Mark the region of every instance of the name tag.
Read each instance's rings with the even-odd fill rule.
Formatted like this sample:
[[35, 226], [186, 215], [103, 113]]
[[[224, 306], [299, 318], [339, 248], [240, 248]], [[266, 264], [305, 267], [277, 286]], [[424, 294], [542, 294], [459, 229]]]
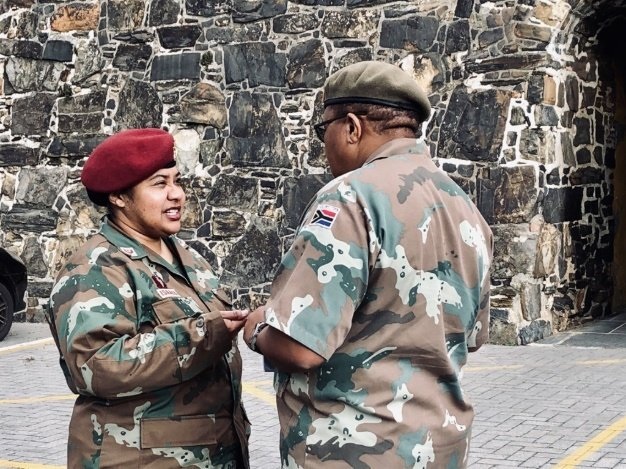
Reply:
[[162, 298], [180, 297], [180, 295], [173, 289], [166, 289], [160, 288], [162, 289], [157, 289], [157, 294]]

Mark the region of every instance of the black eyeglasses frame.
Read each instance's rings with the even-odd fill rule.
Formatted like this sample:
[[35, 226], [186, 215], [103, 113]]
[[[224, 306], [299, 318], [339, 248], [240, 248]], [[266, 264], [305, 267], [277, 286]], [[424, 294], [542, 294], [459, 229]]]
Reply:
[[355, 116], [359, 116], [363, 117], [367, 115], [364, 113], [360, 113], [348, 112], [346, 114], [323, 121], [313, 125], [314, 130], [318, 139], [324, 143], [324, 138], [328, 125], [335, 121], [342, 119], [346, 117], [350, 114], [354, 114]]

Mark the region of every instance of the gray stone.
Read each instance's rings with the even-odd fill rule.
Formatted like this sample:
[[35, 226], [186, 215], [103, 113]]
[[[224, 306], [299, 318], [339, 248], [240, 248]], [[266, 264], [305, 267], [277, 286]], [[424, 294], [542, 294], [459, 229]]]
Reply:
[[12, 55], [18, 57], [30, 59], [41, 59], [43, 55], [43, 46], [39, 42], [31, 41], [12, 41]]
[[145, 4], [144, 0], [107, 0], [107, 10], [108, 28], [113, 31], [130, 31], [139, 29], [143, 22]]
[[224, 283], [233, 287], [249, 287], [271, 281], [280, 261], [281, 254], [280, 249], [281, 243], [274, 226], [258, 223], [252, 225], [237, 243], [233, 247], [232, 251], [223, 261], [224, 272], [221, 279]]
[[511, 278], [519, 273], [530, 275], [534, 271], [537, 254], [537, 243], [538, 235], [529, 230], [528, 224], [501, 224], [492, 226], [494, 237], [494, 257], [492, 267], [491, 274], [494, 279], [500, 279]]
[[210, 206], [231, 208], [250, 211], [256, 209], [258, 202], [258, 183], [256, 179], [246, 178], [238, 176], [224, 175], [219, 175], [207, 198], [207, 204]]
[[116, 115], [116, 119], [121, 128], [160, 127], [162, 119], [162, 104], [156, 91], [148, 84], [150, 83], [129, 79], [120, 93], [118, 109]]
[[545, 194], [543, 202], [543, 214], [546, 222], [555, 224], [570, 221], [580, 220], [582, 215], [582, 210], [583, 188], [579, 187], [569, 188], [547, 188]]
[[23, 250], [20, 257], [22, 258], [28, 267], [28, 274], [32, 276], [45, 277], [48, 271], [48, 267], [44, 260], [41, 246], [35, 237], [30, 236], [25, 239]]
[[537, 320], [532, 322], [529, 326], [522, 327], [519, 332], [519, 340], [521, 345], [526, 345], [537, 341], [550, 336], [552, 333], [550, 322], [543, 320]]
[[545, 164], [549, 164], [553, 163], [555, 159], [554, 152], [555, 145], [553, 132], [540, 129], [533, 128], [531, 129], [524, 129], [521, 131], [519, 148], [521, 156], [525, 159], [539, 162]]
[[378, 14], [373, 11], [362, 10], [354, 11], [331, 11], [326, 12], [323, 18], [321, 29], [323, 36], [329, 38], [353, 38], [368, 37], [376, 31], [378, 20]]
[[213, 237], [219, 238], [238, 237], [245, 233], [246, 227], [246, 220], [241, 214], [235, 211], [221, 211], [217, 212], [214, 212], [212, 220], [213, 232]]
[[57, 215], [52, 209], [37, 209], [18, 205], [14, 205], [10, 211], [5, 213], [0, 213], [0, 229], [6, 232], [10, 231], [18, 233], [30, 232], [37, 233], [41, 233], [54, 230], [56, 226]]
[[272, 23], [274, 32], [280, 34], [298, 34], [315, 29], [319, 24], [318, 16], [313, 13], [297, 13], [295, 14], [287, 14], [275, 17]]
[[524, 320], [531, 321], [540, 318], [541, 312], [541, 285], [538, 283], [523, 282], [521, 286], [520, 293], [521, 309]]
[[461, 86], [456, 88], [452, 94], [441, 128], [439, 140], [440, 153], [448, 157], [458, 157], [475, 161], [497, 161], [502, 145], [511, 92], [503, 90], [491, 90], [468, 93], [467, 89]]
[[457, 0], [456, 7], [454, 15], [461, 18], [469, 18], [471, 14], [474, 4], [474, 0]]
[[103, 117], [102, 113], [83, 113], [85, 114], [61, 115], [58, 116], [57, 129], [59, 133], [68, 134], [76, 132], [90, 134], [96, 133], [101, 131]]
[[93, 136], [80, 135], [82, 136], [54, 136], [47, 149], [46, 156], [54, 158], [58, 158], [62, 157], [67, 158], [82, 158], [88, 156], [95, 148], [99, 144], [107, 137], [103, 135]]
[[528, 84], [527, 97], [527, 101], [531, 104], [538, 104], [543, 101], [544, 79], [543, 75], [537, 74], [533, 74], [529, 79]]
[[563, 132], [560, 134], [561, 140], [561, 145], [563, 160], [566, 165], [572, 166], [576, 164], [576, 159], [571, 138], [568, 132]]
[[330, 73], [333, 73], [338, 70], [354, 63], [365, 61], [372, 60], [373, 57], [372, 52], [369, 48], [358, 48], [349, 50], [342, 55], [335, 58], [335, 63]]
[[224, 95], [218, 88], [206, 83], [198, 83], [192, 87], [190, 91], [182, 97], [180, 101], [181, 115], [181, 122], [190, 122], [204, 124], [222, 129], [226, 126], [227, 114]]
[[309, 174], [296, 178], [287, 178], [283, 181], [282, 194], [282, 204], [285, 214], [285, 219], [288, 227], [293, 228], [297, 228], [304, 211], [311, 200], [319, 189], [333, 178], [330, 174], [317, 175], [313, 174]]
[[210, 27], [204, 29], [204, 34], [207, 42], [221, 44], [231, 44], [241, 42], [252, 42], [259, 41], [264, 33], [264, 30], [262, 24], [252, 23], [246, 23], [244, 24], [236, 24], [229, 28], [221, 27]]
[[517, 326], [514, 322], [510, 320], [508, 311], [507, 310], [491, 308], [490, 323], [489, 344], [513, 346], [517, 344], [517, 334], [518, 336]]
[[80, 84], [101, 71], [105, 63], [100, 50], [95, 40], [81, 42], [77, 45], [76, 50], [75, 72], [72, 78], [72, 82], [76, 84]]
[[20, 171], [19, 178], [19, 183], [17, 187], [15, 198], [18, 203], [26, 205], [52, 208], [57, 197], [67, 182], [69, 169], [60, 167], [41, 167], [37, 168], [24, 168]]
[[289, 167], [290, 165], [279, 119], [271, 97], [267, 94], [243, 92], [233, 94], [233, 101], [229, 111], [230, 135], [226, 140], [226, 153], [231, 157], [233, 165], [240, 166]]
[[123, 71], [144, 70], [146, 69], [147, 63], [152, 54], [152, 46], [148, 44], [123, 44], [123, 43], [118, 46], [113, 62], [113, 66], [118, 68]]
[[91, 90], [90, 92], [70, 97], [62, 98], [58, 100], [57, 108], [59, 114], [91, 113], [96, 112], [103, 112], [105, 107], [106, 97], [106, 91], [102, 90]]
[[179, 0], [153, 0], [150, 4], [150, 9], [148, 23], [149, 26], [159, 26], [169, 24], [177, 23], [181, 7]]
[[214, 0], [210, 1], [202, 0], [185, 0], [185, 5], [186, 11], [189, 15], [209, 17], [214, 17], [223, 14], [231, 14], [231, 6], [232, 0]]
[[533, 70], [542, 66], [549, 64], [549, 55], [542, 53], [525, 53], [523, 54], [511, 54], [493, 58], [486, 59], [482, 59], [476, 62], [467, 62], [466, 67], [468, 72], [473, 73], [484, 73], [494, 71], [500, 72], [504, 70]]
[[157, 28], [158, 37], [163, 48], [172, 49], [188, 47], [193, 47], [202, 33], [202, 31], [199, 25], [183, 25], [179, 26], [173, 26]]
[[287, 81], [290, 88], [314, 88], [322, 86], [326, 78], [326, 70], [323, 45], [318, 39], [313, 39], [298, 44], [291, 48], [288, 55], [289, 60], [287, 68]]
[[287, 9], [287, 0], [256, 0], [252, 1], [248, 0], [232, 0], [233, 7], [232, 15], [233, 21], [243, 23], [251, 22], [280, 15], [285, 13]]
[[194, 80], [198, 80], [200, 76], [200, 54], [195, 52], [184, 52], [179, 54], [156, 55], [153, 60], [150, 78], [151, 81], [167, 80], [182, 80], [187, 79]]
[[554, 106], [544, 105], [538, 105], [535, 109], [535, 121], [538, 126], [549, 126], [554, 127], [558, 125], [559, 121], [559, 117]]
[[581, 117], [576, 117], [578, 118], [574, 118], [574, 124], [576, 129], [576, 133], [573, 142], [574, 146], [582, 145], [591, 143], [591, 124], [589, 119]]
[[446, 36], [445, 49], [446, 53], [450, 54], [469, 50], [470, 44], [470, 28], [468, 20], [460, 20], [452, 22], [448, 27]]
[[489, 181], [481, 180], [480, 197], [478, 201], [481, 212], [489, 223], [521, 223], [530, 221], [536, 212], [536, 206], [538, 198], [538, 190], [535, 183], [537, 177], [535, 166], [529, 165], [517, 165], [519, 166], [494, 168], [489, 170]]
[[570, 172], [569, 179], [573, 186], [595, 184], [599, 184], [603, 181], [605, 177], [605, 173], [604, 168], [582, 167], [584, 168], [578, 168], [571, 173]]
[[0, 167], [13, 166], [17, 166], [36, 165], [38, 162], [38, 154], [37, 149], [27, 146], [19, 144], [7, 143], [9, 144], [0, 144]]
[[11, 57], [7, 61], [5, 68], [6, 78], [12, 89], [16, 92], [45, 91], [56, 91], [61, 75], [65, 69], [65, 65], [61, 63], [52, 61], [34, 60]]
[[439, 27], [439, 22], [436, 18], [428, 16], [422, 17], [420, 16], [406, 19], [392, 20], [383, 20], [381, 25], [380, 42], [380, 47], [403, 49], [411, 51], [429, 51], [435, 41]]
[[52, 109], [56, 99], [55, 95], [48, 93], [35, 93], [21, 98], [15, 98], [13, 102], [12, 111], [11, 130], [14, 135], [26, 135], [47, 134], [49, 128]]
[[514, 106], [511, 111], [511, 117], [510, 121], [511, 125], [527, 125], [530, 123], [523, 108], [518, 106]]
[[580, 87], [578, 80], [574, 77], [568, 76], [566, 79], [564, 89], [565, 87], [565, 93], [566, 101], [568, 108], [572, 111], [577, 111], [579, 108], [579, 98], [580, 100], [579, 85]]
[[562, 234], [555, 225], [547, 223], [542, 223], [537, 242], [537, 252], [534, 269], [532, 275], [537, 278], [546, 278], [554, 274], [559, 274], [558, 270], [562, 253]]
[[483, 48], [496, 43], [504, 38], [504, 33], [502, 28], [495, 28], [490, 30], [482, 31], [478, 36], [478, 40], [479, 46]]
[[73, 45], [70, 41], [56, 40], [50, 40], [46, 42], [43, 52], [42, 58], [46, 60], [53, 60], [63, 62], [71, 62], [73, 58]]
[[231, 83], [240, 82], [247, 79], [249, 86], [254, 87], [259, 85], [280, 86], [284, 86], [286, 79], [286, 54], [275, 52], [275, 47], [274, 43], [265, 42], [267, 43], [247, 43], [224, 46], [224, 62], [226, 83]]

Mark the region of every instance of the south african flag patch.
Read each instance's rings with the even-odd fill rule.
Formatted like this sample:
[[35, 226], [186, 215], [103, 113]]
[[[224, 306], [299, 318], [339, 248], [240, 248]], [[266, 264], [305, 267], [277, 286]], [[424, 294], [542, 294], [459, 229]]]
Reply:
[[320, 226], [326, 228], [331, 228], [334, 221], [340, 211], [340, 209], [336, 207], [328, 205], [319, 205], [316, 209], [313, 217], [309, 225], [315, 225]]

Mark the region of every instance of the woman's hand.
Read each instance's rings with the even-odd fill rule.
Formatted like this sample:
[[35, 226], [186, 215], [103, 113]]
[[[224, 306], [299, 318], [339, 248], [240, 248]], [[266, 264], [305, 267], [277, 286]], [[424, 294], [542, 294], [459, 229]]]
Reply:
[[231, 310], [229, 311], [220, 311], [220, 313], [228, 330], [233, 338], [237, 336], [238, 332], [243, 328], [246, 323], [247, 318], [250, 310]]

